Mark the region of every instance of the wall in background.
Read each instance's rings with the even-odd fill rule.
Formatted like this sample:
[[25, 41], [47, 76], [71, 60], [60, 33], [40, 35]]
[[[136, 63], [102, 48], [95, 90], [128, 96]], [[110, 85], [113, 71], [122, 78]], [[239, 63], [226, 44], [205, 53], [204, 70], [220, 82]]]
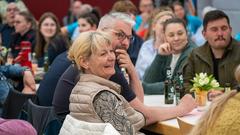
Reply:
[[[66, 15], [70, 4], [70, 0], [23, 0], [23, 1], [32, 13], [36, 18], [38, 20], [41, 15], [45, 12], [49, 12], [48, 11], [52, 12], [57, 15], [58, 19], [59, 17], [60, 22], [62, 22], [62, 18]], [[93, 6], [99, 7], [99, 8], [101, 11], [102, 15], [110, 11], [111, 8], [115, 1], [118, 1], [116, 0], [80, 0], [84, 3], [87, 3]], [[132, 0], [133, 4], [134, 2], [137, 7], [138, 1], [138, 0]]]

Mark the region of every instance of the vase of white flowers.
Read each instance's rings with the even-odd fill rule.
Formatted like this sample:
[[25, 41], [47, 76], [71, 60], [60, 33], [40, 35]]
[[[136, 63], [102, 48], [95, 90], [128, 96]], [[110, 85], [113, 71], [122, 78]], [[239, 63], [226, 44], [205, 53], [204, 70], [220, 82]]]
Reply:
[[208, 92], [204, 90], [196, 90], [195, 93], [195, 98], [198, 105], [199, 106], [205, 106], [207, 102], [207, 94]]
[[195, 98], [198, 105], [199, 106], [205, 106], [207, 101], [207, 94], [209, 90], [213, 89], [218, 90], [216, 89], [220, 89], [219, 84], [215, 78], [214, 79], [213, 75], [207, 75], [207, 73], [198, 73], [200, 74], [196, 74], [192, 81], [193, 82], [193, 86], [191, 90], [195, 92]]

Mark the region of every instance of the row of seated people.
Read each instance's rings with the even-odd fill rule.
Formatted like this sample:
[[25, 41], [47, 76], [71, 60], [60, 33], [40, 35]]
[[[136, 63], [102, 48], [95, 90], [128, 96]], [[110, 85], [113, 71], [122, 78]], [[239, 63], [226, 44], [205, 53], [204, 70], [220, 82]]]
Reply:
[[[124, 89], [120, 92], [132, 106], [136, 109], [142, 111], [147, 119], [147, 123], [152, 123], [161, 120], [168, 119], [177, 115], [182, 115], [190, 111], [196, 105], [191, 101], [194, 99], [190, 95], [186, 95], [182, 100], [183, 100], [182, 104], [177, 107], [167, 109], [163, 108], [153, 108], [146, 106], [142, 103], [143, 99], [143, 90], [141, 84], [138, 79], [135, 69], [128, 55], [125, 50], [121, 49], [117, 49], [115, 54], [118, 54], [118, 61], [124, 61], [118, 64], [120, 65], [116, 67], [117, 71], [111, 78], [111, 80], [119, 83]], [[99, 28], [97, 29], [105, 31], [116, 37], [112, 44], [115, 49], [119, 45], [128, 48], [130, 41], [129, 34], [131, 37], [131, 29], [133, 22], [126, 14], [120, 13], [112, 13], [105, 16], [100, 20]], [[59, 115], [60, 119], [64, 120], [67, 113], [69, 113], [69, 99], [72, 89], [75, 85], [77, 83], [78, 79], [77, 80], [79, 69], [75, 66], [69, 66], [69, 67], [62, 76], [64, 78], [59, 80], [54, 96], [54, 100], [49, 97], [53, 102], [56, 113]], [[120, 70], [119, 66], [122, 67], [122, 66], [126, 67], [127, 71], [129, 71], [130, 82], [133, 84], [130, 88]], [[81, 36], [72, 44], [77, 47], [82, 44], [90, 47], [90, 43], [86, 41], [89, 38], [83, 39], [79, 39]], [[40, 104], [42, 99], [43, 103], [47, 97], [46, 93], [50, 93], [42, 90], [42, 92], [38, 91]], [[173, 112], [169, 115], [158, 117], [160, 115], [152, 115], [152, 110], [156, 113], [167, 114], [166, 112], [170, 111]], [[185, 108], [183, 112], [178, 111], [179, 108]], [[73, 51], [82, 52], [77, 49], [73, 49]], [[187, 102], [193, 103], [191, 106], [185, 104], [189, 103]], [[119, 26], [117, 30], [115, 27], [116, 25]], [[52, 65], [49, 70], [50, 70], [54, 67]], [[50, 72], [46, 73], [50, 75]], [[40, 84], [40, 88], [43, 84]], [[54, 64], [57, 59], [55, 59]], [[96, 67], [92, 65], [91, 67]], [[62, 65], [65, 63], [61, 63]]]
[[[37, 56], [39, 60], [39, 66], [43, 66], [44, 58], [45, 57], [47, 51], [48, 60], [47, 60], [50, 66], [52, 62], [55, 57], [66, 49], [64, 44], [65, 44], [64, 40], [62, 40], [62, 36], [53, 38], [57, 40], [52, 40], [52, 42], [48, 45], [42, 45], [47, 41], [42, 40], [41, 31], [39, 34], [39, 41], [43, 41], [38, 43], [40, 44], [36, 46], [36, 50]], [[140, 61], [136, 64], [136, 68], [141, 80], [142, 80], [143, 76], [143, 74], [148, 64], [142, 64], [140, 63], [146, 59], [140, 57], [147, 50], [145, 49], [147, 45], [144, 45], [144, 47], [142, 47], [142, 50], [138, 56], [138, 53], [142, 44], [142, 40], [136, 36], [135, 37], [135, 32], [134, 35], [134, 39], [132, 45], [131, 44], [128, 50], [131, 59], [135, 66], [135, 64], [136, 60]], [[3, 27], [7, 27], [12, 25], [11, 22], [13, 22], [13, 18], [14, 12], [18, 11], [17, 7], [13, 7], [14, 3], [11, 3], [7, 6], [12, 6], [14, 10], [8, 10], [7, 15], [7, 21], [8, 23]], [[3, 39], [3, 43], [5, 46], [9, 46], [8, 43], [4, 43], [9, 41], [7, 37], [9, 37], [9, 31], [11, 34], [14, 30], [14, 28], [11, 28], [11, 30], [2, 29], [2, 33], [4, 33], [2, 39]], [[14, 43], [15, 47], [15, 44], [18, 44], [18, 50], [17, 52], [14, 48], [13, 50], [15, 58], [17, 56], [15, 55], [19, 52], [19, 42], [23, 40], [30, 40], [31, 42], [35, 42], [35, 38], [33, 41], [34, 34], [31, 36], [22, 36], [25, 37], [29, 37], [29, 39], [25, 38], [22, 39], [17, 41], [18, 43]], [[129, 4], [128, 7], [130, 9], [125, 9], [133, 12], [132, 14], [136, 13], [136, 8], [134, 8], [134, 5]], [[155, 49], [151, 48], [150, 50], [152, 50], [153, 54], [156, 54], [155, 48], [156, 49], [160, 43], [158, 43], [160, 39], [158, 39], [156, 43], [154, 42]], [[33, 23], [30, 25], [34, 25], [33, 17], [28, 17], [30, 21], [29, 23]], [[113, 11], [115, 7], [120, 9], [123, 5], [118, 4], [114, 4], [116, 5], [113, 9]], [[144, 55], [151, 58], [150, 59], [146, 61], [152, 62], [153, 57], [151, 57], [153, 55]], [[148, 44], [152, 44], [152, 39], [150, 39], [150, 41], [145, 43]], [[156, 19], [156, 17], [152, 24], [155, 27]], [[157, 32], [160, 29], [154, 27], [153, 32], [154, 32], [156, 28]], [[180, 3], [176, 4], [175, 3], [172, 5], [176, 5], [180, 6]], [[32, 16], [28, 14], [29, 15], [25, 15], [25, 19], [26, 17], [27, 16]], [[36, 43], [32, 43], [33, 46]], [[61, 44], [59, 45], [55, 46], [57, 44]], [[45, 48], [45, 49], [42, 50], [42, 48]], [[57, 20], [55, 19], [53, 18], [53, 20]], [[33, 52], [34, 48], [32, 48]], [[12, 8], [7, 8], [10, 9]], [[172, 9], [167, 9], [170, 10]], [[25, 32], [24, 30], [23, 33]], [[28, 34], [23, 34], [26, 35]]]
[[[68, 87], [70, 86], [68, 85], [72, 85], [71, 89], [72, 88], [75, 86], [73, 85], [77, 83], [78, 82], [74, 79], [76, 79], [77, 73], [75, 73], [79, 70], [77, 69], [75, 69], [75, 72], [71, 71], [71, 75], [69, 74], [70, 72], [69, 70], [73, 70], [73, 67], [69, 67], [69, 68], [64, 74], [67, 74], [67, 72], [69, 72], [68, 75], [69, 78], [70, 76], [71, 80], [70, 82], [68, 77], [68, 80], [67, 78], [63, 78], [65, 79], [63, 81], [62, 79], [62, 83], [59, 84], [63, 84], [59, 87], [62, 88], [64, 88], [65, 91], [66, 89], [66, 87], [65, 87], [61, 87], [64, 86], [64, 82], [67, 83]], [[56, 108], [56, 110], [56, 111], [60, 113], [59, 114], [67, 113], [66, 114], [69, 112], [66, 110], [62, 110], [64, 109], [57, 110], [58, 109], [62, 106], [63, 107], [63, 102], [64, 102], [63, 97], [63, 95], [66, 95], [66, 92], [65, 94], [61, 94], [62, 96], [59, 96], [56, 92], [55, 94], [56, 98], [60, 98], [56, 100], [60, 101], [61, 99], [61, 105], [60, 104], [56, 105], [57, 104], [53, 104]], [[226, 16], [223, 12], [219, 11], [214, 11], [216, 12], [211, 12], [212, 14], [216, 14], [216, 13], [224, 16], [223, 18], [227, 17]], [[55, 89], [59, 92], [59, 91], [63, 91], [63, 89], [60, 89], [59, 88]], [[67, 109], [68, 109], [68, 107], [69, 103], [65, 106], [64, 108]], [[123, 42], [122, 44], [124, 45], [125, 43], [123, 41], [124, 41], [128, 38], [124, 37], [126, 38], [121, 42]], [[134, 77], [134, 74], [132, 75], [131, 72], [130, 72], [130, 76], [132, 76]], [[119, 54], [122, 50], [121, 51], [117, 51], [116, 49], [117, 54], [118, 52]], [[126, 70], [129, 71], [130, 71], [132, 70], [130, 69]], [[166, 49], [165, 49], [165, 51], [170, 51]], [[133, 66], [127, 66], [131, 68]], [[121, 65], [122, 64], [124, 63], [120, 63], [120, 67]], [[67, 95], [70, 95], [70, 92], [68, 92], [69, 94]], [[148, 114], [145, 114], [145, 118], [146, 116]], [[143, 113], [147, 113], [145, 112], [143, 111]], [[170, 19], [169, 22], [171, 22]], [[161, 49], [164, 50], [164, 49], [165, 48]], [[67, 76], [67, 75], [65, 75], [65, 77]], [[75, 82], [75, 83], [72, 82], [76, 81]], [[135, 93], [139, 94], [137, 92]], [[68, 98], [69, 97], [65, 98], [68, 99]], [[53, 103], [55, 102], [54, 100]], [[131, 100], [130, 103], [131, 105]], [[183, 24], [182, 26], [184, 26]], [[127, 33], [126, 31], [125, 33]], [[236, 47], [238, 47], [237, 45]], [[75, 48], [74, 50], [76, 50]], [[64, 75], [62, 76], [64, 77]], [[61, 82], [61, 80], [59, 81]], [[140, 95], [136, 95], [138, 96]], [[58, 105], [59, 105], [60, 105], [59, 107]], [[186, 31], [185, 32], [186, 34]], [[74, 76], [75, 74], [75, 77]]]
[[[129, 42], [125, 41], [131, 39], [128, 33], [132, 33], [131, 32], [127, 32], [123, 30], [121, 30], [118, 34], [117, 31], [114, 30], [110, 32], [117, 34], [115, 35], [118, 35], [118, 40], [124, 43], [121, 44], [127, 49], [128, 47]], [[133, 81], [129, 81], [135, 86], [132, 86], [135, 88], [131, 88], [135, 91], [137, 97], [140, 97], [141, 100], [142, 93], [138, 91], [136, 91], [136, 89], [139, 90], [141, 86], [137, 85], [134, 85], [135, 84], [133, 83], [139, 83], [135, 81], [135, 82], [133, 78], [138, 76], [134, 73], [130, 71], [133, 71], [132, 67], [133, 67], [130, 63], [130, 66], [126, 67], [126, 68], [129, 73], [130, 79], [133, 79], [133, 80]], [[169, 45], [166, 44], [166, 45], [159, 49], [160, 50], [159, 52], [165, 52], [164, 53], [169, 55], [170, 53], [168, 52], [174, 52], [170, 49], [169, 51], [169, 46], [173, 44], [169, 43]], [[121, 61], [122, 57], [120, 57], [122, 53], [123, 54], [124, 54], [123, 50], [122, 50], [117, 51], [116, 49], [116, 51], [119, 56], [118, 60], [119, 62], [120, 67], [122, 66], [127, 66], [127, 64], [125, 65], [125, 63]], [[223, 40], [227, 42], [225, 43], [234, 42], [230, 35], [228, 35], [222, 39], [217, 39], [220, 40], [218, 41]], [[227, 80], [220, 85], [222, 85], [227, 82], [235, 82], [230, 84], [233, 86], [234, 86], [236, 81], [235, 80], [233, 81], [229, 79], [230, 80]], [[184, 27], [180, 30], [182, 30], [184, 34], [185, 31], [185, 38], [187, 37], [186, 34], [187, 33], [185, 28]], [[175, 69], [176, 63], [175, 64], [171, 62], [172, 65]], [[213, 49], [213, 55], [215, 56], [214, 52], [216, 52]], [[146, 118], [148, 116], [146, 112], [145, 111]], [[211, 74], [217, 75], [218, 74], [217, 72], [215, 74], [213, 73]], [[233, 65], [233, 67], [236, 67], [236, 65]], [[155, 120], [153, 121], [158, 121], [159, 119]], [[209, 29], [206, 29], [206, 33], [207, 31]], [[207, 28], [207, 24], [208, 24], [207, 22], [206, 26]], [[228, 25], [229, 27], [229, 23], [227, 23]], [[179, 26], [183, 26], [185, 25], [181, 25]], [[167, 28], [169, 27], [164, 26]], [[207, 39], [210, 40], [211, 42], [211, 39]], [[198, 69], [201, 70], [202, 72], [202, 69]], [[211, 22], [211, 21], [212, 20], [208, 21]], [[130, 69], [127, 68], [131, 67], [130, 68]], [[171, 30], [170, 27], [169, 29]], [[209, 43], [211, 46], [210, 42]], [[182, 44], [185, 45], [187, 44]], [[233, 49], [236, 50], [238, 49]], [[229, 77], [232, 78], [234, 77]], [[105, 27], [104, 29], [106, 29]], [[167, 32], [166, 30], [165, 32]], [[161, 54], [163, 53], [159, 53]], [[214, 64], [216, 64], [215, 62]], [[203, 63], [202, 65], [204, 65]], [[187, 71], [189, 71], [188, 69]], [[231, 71], [233, 71], [232, 69]], [[122, 31], [124, 32], [121, 32]], [[211, 38], [211, 35], [210, 36]], [[78, 72], [78, 69], [77, 70]], [[221, 79], [221, 76], [220, 77]], [[192, 80], [192, 77], [191, 78]], [[220, 82], [221, 84], [221, 81]]]
[[[115, 59], [115, 55], [112, 50], [111, 40], [109, 36], [105, 33], [99, 32], [91, 32], [82, 34], [72, 47], [69, 52], [69, 58], [75, 61], [81, 61], [75, 65], [82, 70], [81, 77], [79, 82], [74, 88], [72, 93], [70, 97], [70, 115], [78, 119], [91, 122], [99, 122], [95, 117], [91, 117], [93, 115], [89, 112], [89, 117], [86, 117], [86, 109], [94, 108], [98, 115], [105, 122], [109, 122], [108, 119], [103, 119], [109, 112], [105, 114], [107, 110], [111, 107], [109, 103], [113, 100], [115, 100], [113, 108], [116, 108], [115, 104], [121, 103], [117, 110], [118, 114], [127, 109], [121, 108], [126, 106], [128, 111], [126, 111], [127, 116], [122, 117], [122, 121], [123, 125], [117, 125], [112, 124], [116, 129], [121, 128], [126, 123], [125, 118], [127, 117], [127, 123], [129, 122], [133, 124], [127, 131], [123, 130], [118, 130], [121, 134], [133, 133], [138, 132], [138, 129], [142, 127], [143, 120], [142, 116], [132, 110], [125, 99], [119, 95], [120, 91], [119, 86], [105, 79], [109, 78], [115, 71], [114, 67]], [[221, 101], [224, 97], [224, 101], [228, 100], [232, 96], [237, 99], [233, 100], [229, 100], [228, 102], [238, 101], [238, 95], [234, 96], [237, 93], [234, 91], [227, 95], [218, 99], [213, 105], [213, 107], [217, 105], [221, 102], [222, 105], [225, 102]], [[98, 92], [94, 97], [95, 98], [90, 98], [90, 104], [94, 101], [93, 107], [89, 106], [90, 108], [86, 107], [86, 100], [82, 101], [85, 103], [79, 102], [78, 96], [82, 95], [83, 97], [81, 99], [87, 98], [88, 93], [93, 96], [92, 93]], [[236, 114], [236, 108], [231, 108], [232, 104], [228, 103], [225, 108], [226, 111], [233, 110], [231, 114]], [[206, 131], [202, 130], [201, 132], [220, 133], [224, 132], [221, 128], [217, 128], [213, 131], [209, 130]], [[60, 134], [66, 129], [71, 132], [77, 132], [74, 130], [68, 129], [70, 125], [64, 125], [64, 129], [61, 130]], [[233, 131], [239, 134], [239, 131], [235, 128], [231, 128], [227, 131]], [[236, 78], [239, 79], [239, 66], [236, 72]], [[95, 42], [90, 44], [87, 44], [89, 40], [98, 41], [102, 42]], [[83, 48], [87, 46], [89, 48], [100, 47], [90, 50], [92, 49]], [[102, 68], [96, 68], [92, 65], [98, 65]], [[109, 53], [105, 55], [101, 55], [101, 52]], [[140, 122], [135, 123], [137, 117]], [[107, 63], [108, 67], [105, 67], [106, 61], [108, 61]], [[80, 55], [89, 57], [78, 57]], [[133, 114], [134, 118], [134, 121], [131, 119]], [[199, 132], [199, 129], [192, 133]], [[80, 110], [74, 110], [80, 107]], [[206, 115], [206, 118], [209, 118], [209, 115]], [[238, 126], [237, 124], [233, 124], [231, 125]], [[80, 114], [83, 110], [84, 114]], [[70, 119], [66, 119], [66, 123]], [[222, 125], [224, 129], [226, 125]], [[99, 40], [94, 40], [95, 37]], [[104, 96], [111, 97], [111, 98], [107, 98]], [[221, 116], [226, 116], [225, 113]], [[75, 123], [70, 123], [75, 126]], [[83, 92], [86, 94], [79, 94]], [[118, 116], [119, 119], [122, 115]], [[86, 55], [90, 53], [92, 55]], [[105, 104], [108, 104], [107, 108]], [[216, 115], [215, 113], [210, 115]], [[105, 100], [108, 99], [109, 102]], [[110, 120], [115, 120], [113, 118]], [[99, 86], [95, 87], [94, 85]], [[98, 61], [94, 60], [98, 59]], [[124, 106], [120, 106], [124, 104]], [[104, 111], [105, 113], [101, 112]], [[78, 51], [82, 50], [84, 51]], [[224, 117], [222, 118], [228, 118]]]
[[31, 52], [34, 53], [35, 51], [39, 66], [42, 67], [44, 62], [44, 57], [48, 57], [47, 61], [50, 66], [56, 56], [65, 51], [66, 51], [69, 46], [68, 40], [61, 34], [60, 25], [57, 18], [54, 14], [50, 13], [44, 13], [40, 18], [37, 26], [35, 20], [31, 13], [27, 11], [21, 11], [13, 1], [7, 5], [5, 19], [6, 17], [6, 23], [2, 27], [0, 31], [1, 35], [1, 41], [2, 45], [6, 48], [11, 48], [11, 52], [14, 58], [16, 58], [21, 50], [25, 48], [20, 47], [22, 41], [29, 41], [31, 44]]

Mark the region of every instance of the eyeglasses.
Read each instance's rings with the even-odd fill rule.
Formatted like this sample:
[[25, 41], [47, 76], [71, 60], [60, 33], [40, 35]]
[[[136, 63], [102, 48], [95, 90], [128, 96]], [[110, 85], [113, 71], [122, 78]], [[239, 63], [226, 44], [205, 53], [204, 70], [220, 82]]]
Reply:
[[117, 36], [118, 40], [122, 41], [126, 39], [126, 38], [131, 42], [133, 42], [134, 38], [132, 35], [128, 35], [124, 32], [121, 30], [117, 30], [110, 28], [106, 28], [106, 27], [101, 30], [105, 31], [103, 30], [109, 30], [113, 32], [115, 32], [113, 33]]
[[16, 12], [14, 11], [19, 11], [19, 9], [17, 8], [7, 8], [6, 12], [7, 11], [8, 12], [13, 11]]
[[119, 38], [117, 39], [122, 41], [126, 39], [127, 38], [130, 42], [133, 41], [133, 36], [131, 35], [127, 35], [121, 30], [117, 31], [115, 31], [115, 35]]

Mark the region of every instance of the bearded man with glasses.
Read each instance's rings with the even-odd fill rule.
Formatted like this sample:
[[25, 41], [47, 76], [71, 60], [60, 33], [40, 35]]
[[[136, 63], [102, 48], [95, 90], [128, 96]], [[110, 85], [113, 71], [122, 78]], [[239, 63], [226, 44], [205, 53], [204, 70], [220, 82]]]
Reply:
[[[128, 14], [134, 21], [136, 17], [136, 15], [138, 11], [136, 7], [133, 3], [133, 2], [126, 0], [119, 0], [121, 1], [116, 1], [113, 6], [111, 10], [111, 12], [119, 12]], [[130, 42], [129, 48], [127, 50], [128, 53], [132, 62], [134, 65], [135, 67], [136, 61], [137, 61], [140, 49], [143, 43], [143, 39], [137, 35], [135, 31], [133, 29], [132, 31], [132, 40], [130, 37], [127, 39], [131, 39]], [[126, 38], [123, 36], [126, 35], [123, 31], [120, 31], [124, 33], [122, 33], [122, 37]], [[121, 32], [119, 36], [121, 37]]]

